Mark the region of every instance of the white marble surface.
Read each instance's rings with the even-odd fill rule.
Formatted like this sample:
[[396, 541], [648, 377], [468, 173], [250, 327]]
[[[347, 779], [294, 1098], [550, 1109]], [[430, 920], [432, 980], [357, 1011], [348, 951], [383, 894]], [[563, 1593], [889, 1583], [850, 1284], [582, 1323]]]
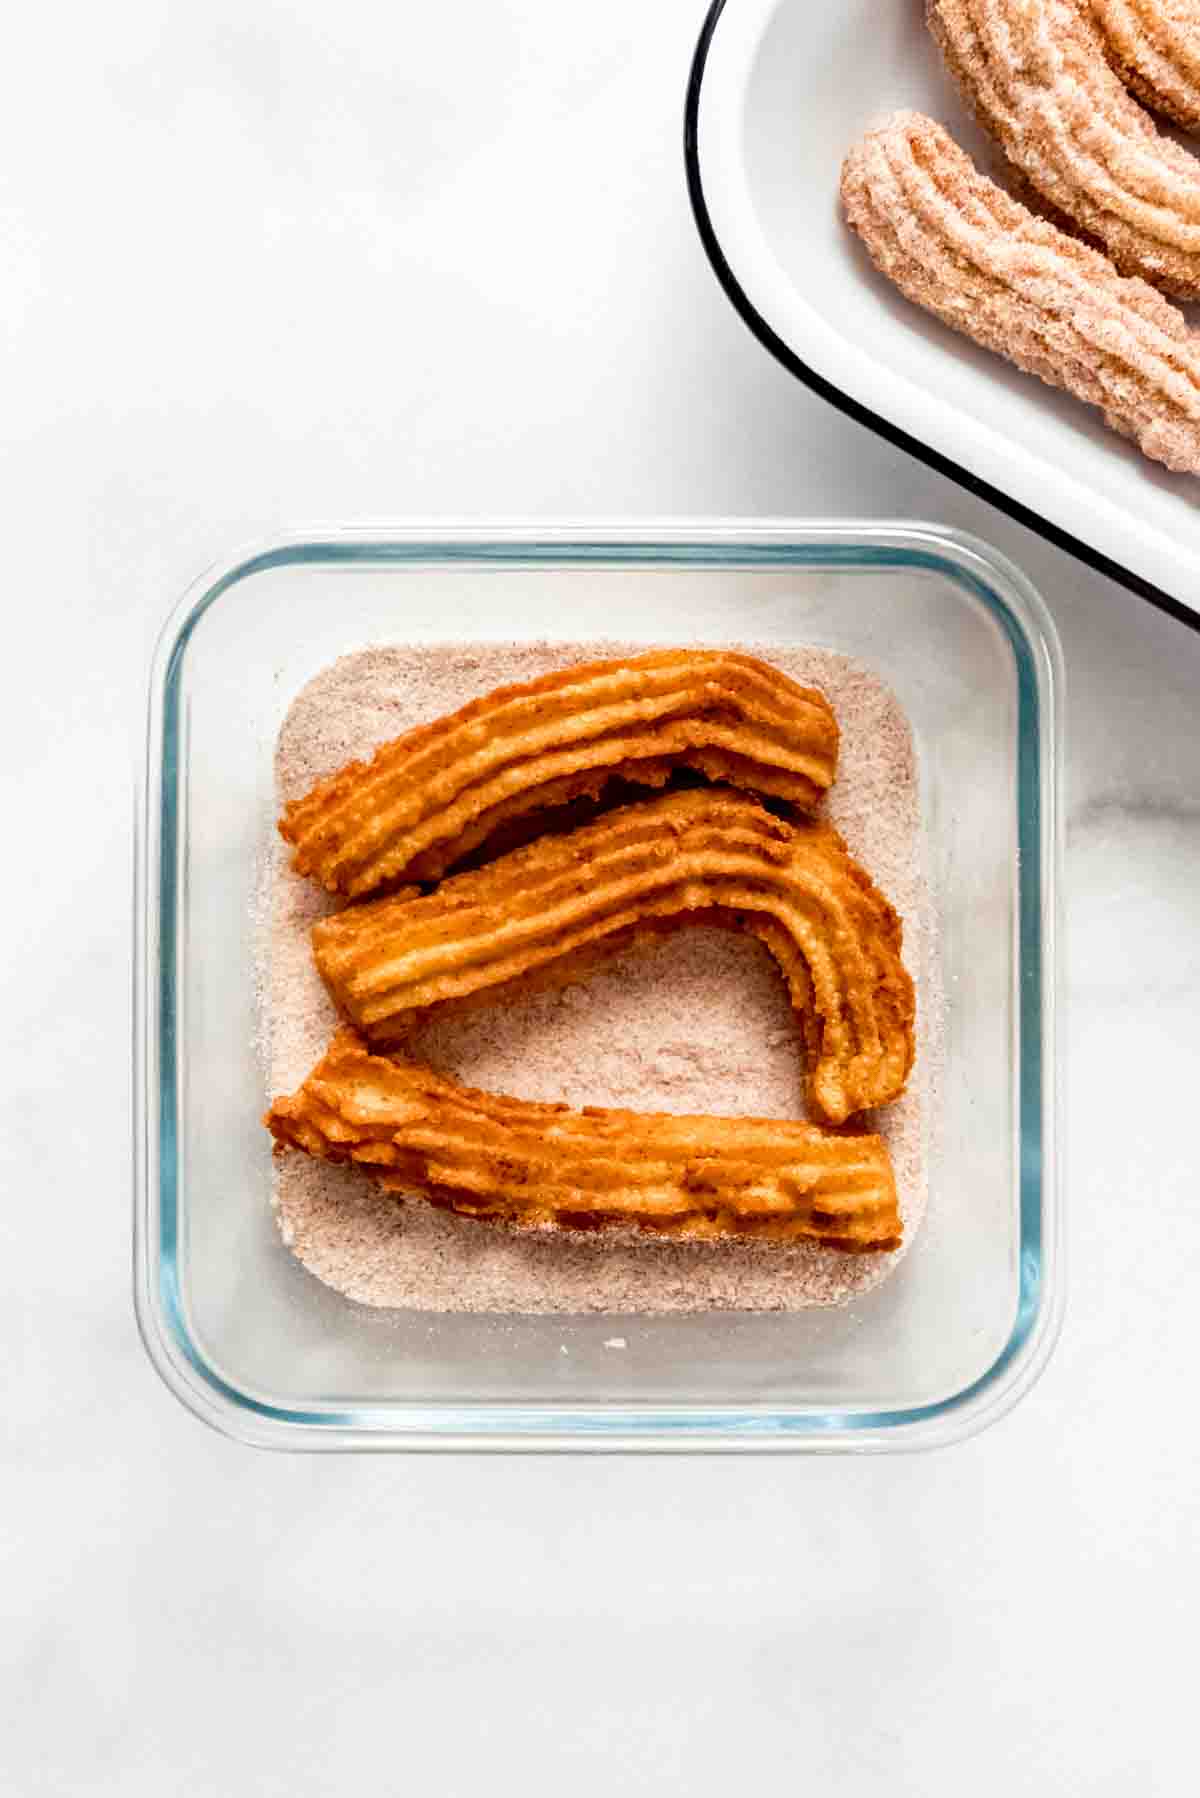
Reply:
[[[679, 110], [699, 0], [583, 8], [542, 0], [445, 0], [433, 9], [310, 0], [123, 0], [99, 10], [76, 0], [10, 26], [0, 133], [0, 445], [7, 530], [0, 753], [6, 868], [0, 1232], [0, 1330], [8, 1378], [0, 1440], [1, 1788], [7, 1792], [197, 1798], [356, 1791], [721, 1792], [764, 1776], [825, 1794], [1177, 1794], [1193, 1789], [1200, 1160], [1194, 1143], [1200, 1003], [1200, 639], [1078, 567], [809, 397], [753, 343], [718, 291], [693, 234], [681, 174]], [[167, 604], [206, 560], [284, 520], [511, 512], [549, 517], [630, 512], [920, 515], [968, 527], [1009, 551], [1042, 587], [1063, 636], [1069, 678], [1067, 1122], [1071, 1305], [1062, 1345], [1038, 1389], [993, 1431], [951, 1452], [868, 1462], [322, 1460], [254, 1454], [202, 1429], [159, 1385], [136, 1338], [128, 1294], [130, 790], [148, 649]]]

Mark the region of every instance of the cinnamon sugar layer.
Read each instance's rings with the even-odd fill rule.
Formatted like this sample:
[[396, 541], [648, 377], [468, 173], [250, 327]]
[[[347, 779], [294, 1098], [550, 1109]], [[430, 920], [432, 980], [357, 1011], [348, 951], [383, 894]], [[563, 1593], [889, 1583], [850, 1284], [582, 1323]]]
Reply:
[[[785, 1310], [840, 1303], [877, 1285], [911, 1246], [926, 1205], [928, 1113], [942, 1039], [932, 909], [921, 877], [915, 760], [909, 727], [896, 701], [879, 678], [845, 658], [821, 651], [753, 648], [793, 679], [823, 689], [842, 725], [842, 764], [826, 811], [905, 920], [905, 958], [918, 987], [919, 1053], [913, 1080], [901, 1101], [860, 1121], [884, 1137], [892, 1154], [905, 1236], [902, 1251], [869, 1258], [798, 1244], [650, 1241], [632, 1232], [570, 1238], [556, 1232], [520, 1232], [461, 1218], [380, 1191], [357, 1171], [291, 1155], [276, 1164], [274, 1204], [282, 1237], [314, 1275], [361, 1303], [426, 1310], [506, 1313]], [[764, 947], [724, 931], [701, 929], [622, 962], [577, 986], [528, 994], [503, 1007], [436, 1016], [415, 1033], [411, 1051], [471, 1084], [522, 1098], [684, 1113], [803, 1118], [803, 1053], [788, 995]], [[494, 687], [634, 648], [619, 644], [482, 644], [370, 648], [339, 659], [301, 691], [284, 721], [276, 751], [279, 798], [285, 803], [351, 758]], [[260, 987], [268, 1096], [296, 1088], [323, 1054], [337, 1021], [312, 960], [308, 931], [337, 902], [287, 870], [285, 847], [275, 844], [263, 896]]]

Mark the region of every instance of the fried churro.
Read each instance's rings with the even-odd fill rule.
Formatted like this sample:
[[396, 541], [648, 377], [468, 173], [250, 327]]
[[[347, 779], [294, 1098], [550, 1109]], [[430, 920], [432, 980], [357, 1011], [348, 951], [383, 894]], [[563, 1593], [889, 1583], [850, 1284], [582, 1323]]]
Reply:
[[278, 828], [294, 849], [293, 867], [337, 892], [357, 898], [395, 880], [434, 880], [497, 829], [526, 813], [599, 793], [614, 778], [654, 788], [681, 766], [798, 807], [811, 808], [832, 782], [836, 769], [839, 731], [825, 698], [754, 657], [727, 651], [670, 650], [563, 670], [521, 686], [497, 689], [453, 714], [382, 745], [369, 763], [353, 762], [288, 806]]
[[312, 932], [315, 961], [336, 1003], [370, 1041], [402, 1041], [415, 1015], [451, 1001], [494, 999], [510, 981], [553, 983], [580, 977], [602, 955], [646, 943], [662, 930], [685, 924], [727, 924], [760, 938], [778, 961], [805, 1032], [811, 1101], [831, 1123], [899, 1096], [913, 1059], [914, 988], [901, 960], [901, 922], [829, 825], [810, 820], [787, 823], [740, 794], [704, 787], [626, 806], [564, 837], [537, 841], [483, 868], [454, 876], [425, 897], [402, 894], [349, 908], [318, 923]]
[[901, 1224], [892, 1169], [885, 1145], [876, 1135], [835, 1134], [802, 1122], [679, 1116], [534, 1103], [472, 1090], [431, 1068], [371, 1054], [352, 1031], [342, 1030], [296, 1095], [277, 1099], [264, 1118], [280, 1149], [297, 1148], [324, 1160], [357, 1163], [392, 1191], [417, 1196], [465, 1216], [520, 1226], [581, 1230], [623, 1224], [679, 1238], [740, 1237], [811, 1241], [826, 1247], [859, 1252], [893, 1251], [901, 1242]]
[[1033, 187], [1105, 250], [1120, 273], [1139, 277], [1182, 299], [1200, 299], [1200, 161], [1160, 132], [1108, 64], [1102, 38], [1084, 0], [927, 0], [927, 18], [949, 69], [978, 118]]
[[1148, 107], [1189, 130], [1200, 131], [1200, 0], [1090, 0], [1091, 10], [1100, 31], [1109, 62], [1125, 86], [1134, 92]]
[[1144, 453], [1176, 471], [1200, 472], [1200, 343], [1176, 308], [1142, 281], [1121, 276], [1103, 256], [1033, 215], [981, 174], [941, 126], [916, 113], [901, 113], [868, 134], [845, 160], [841, 187], [846, 214], [878, 268], [909, 298], [956, 330], [1047, 382], [1100, 409], [1111, 428], [1135, 440]]

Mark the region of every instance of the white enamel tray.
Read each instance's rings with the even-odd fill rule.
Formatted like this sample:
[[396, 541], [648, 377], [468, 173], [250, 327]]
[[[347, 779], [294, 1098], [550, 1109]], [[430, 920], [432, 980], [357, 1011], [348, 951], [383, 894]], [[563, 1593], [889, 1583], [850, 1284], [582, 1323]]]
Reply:
[[1200, 629], [1200, 477], [1169, 474], [1105, 428], [1094, 411], [1022, 374], [928, 318], [886, 286], [842, 221], [838, 198], [840, 164], [848, 147], [869, 123], [896, 107], [912, 106], [941, 119], [990, 172], [1000, 174], [1003, 162], [968, 121], [924, 26], [922, 0], [714, 0], [698, 43], [687, 97], [685, 147], [693, 208], [706, 250], [731, 300], [760, 340], [799, 378], [850, 414], [1153, 603]]

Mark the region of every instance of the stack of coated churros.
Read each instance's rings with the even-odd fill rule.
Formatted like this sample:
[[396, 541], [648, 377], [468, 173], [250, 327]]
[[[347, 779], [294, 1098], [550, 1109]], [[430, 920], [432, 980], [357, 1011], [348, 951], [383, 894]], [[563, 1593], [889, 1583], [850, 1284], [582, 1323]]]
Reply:
[[[895, 911], [815, 807], [836, 776], [839, 728], [825, 697], [755, 657], [731, 652], [672, 650], [590, 664], [489, 693], [452, 715], [407, 733], [315, 785], [279, 822], [295, 868], [348, 901], [313, 928], [315, 964], [346, 1023], [297, 1093], [274, 1101], [264, 1120], [278, 1148], [360, 1166], [383, 1186], [479, 1220], [567, 1231], [623, 1225], [674, 1238], [804, 1241], [842, 1251], [883, 1252], [899, 1247], [903, 1228], [887, 1146], [849, 1120], [900, 1097], [914, 1062], [915, 1002]], [[403, 1053], [409, 1025], [436, 1008], [501, 1003], [516, 990], [574, 980], [685, 925], [722, 925], [757, 936], [776, 959], [801, 1025], [812, 1119], [792, 1122], [568, 1108], [478, 1092]], [[598, 813], [572, 829], [550, 829], [585, 799]], [[623, 803], [604, 810], [604, 794], [619, 790]], [[628, 787], [652, 789], [626, 804]], [[519, 846], [504, 848], [519, 820]]]
[[1041, 217], [986, 178], [942, 127], [920, 113], [899, 113], [866, 134], [846, 158], [841, 182], [845, 214], [878, 268], [909, 298], [961, 333], [1103, 412], [1105, 422], [1173, 471], [1200, 473], [1200, 338], [1169, 299], [1200, 300], [1200, 160], [1159, 129], [1148, 108], [1193, 130], [1200, 129], [1200, 0], [927, 0], [928, 25], [972, 113], [1007, 156], [1024, 191], [1046, 205]]

